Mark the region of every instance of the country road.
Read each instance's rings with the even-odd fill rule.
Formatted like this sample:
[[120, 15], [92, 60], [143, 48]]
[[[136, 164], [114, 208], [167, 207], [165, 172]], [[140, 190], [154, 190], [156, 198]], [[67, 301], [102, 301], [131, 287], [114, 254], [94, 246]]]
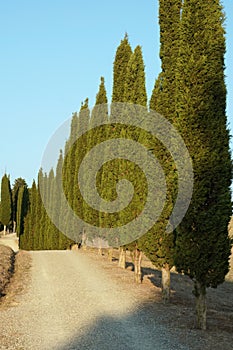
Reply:
[[152, 316], [141, 303], [134, 292], [134, 288], [121, 287], [100, 265], [94, 264], [90, 257], [79, 251], [42, 251], [40, 252], [31, 252], [32, 259], [31, 280], [27, 293], [21, 296], [18, 305], [2, 311], [0, 315], [0, 340], [7, 336], [11, 338], [12, 346], [2, 344], [0, 349], [25, 350], [69, 350], [73, 349], [102, 350], [151, 350], [171, 350], [188, 349], [190, 348], [180, 344], [172, 338], [165, 326], [156, 321], [156, 315]]

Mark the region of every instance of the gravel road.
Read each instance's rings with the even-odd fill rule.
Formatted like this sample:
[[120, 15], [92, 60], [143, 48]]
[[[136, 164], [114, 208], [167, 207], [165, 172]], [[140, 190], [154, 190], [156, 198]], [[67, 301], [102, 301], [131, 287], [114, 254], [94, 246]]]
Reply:
[[0, 311], [0, 332], [1, 350], [48, 350], [69, 350], [73, 349], [102, 350], [125, 350], [129, 349], [136, 350], [171, 350], [188, 349], [172, 339], [168, 329], [156, 320], [156, 315], [152, 316], [141, 303], [133, 289], [120, 286], [101, 266], [94, 264], [92, 260], [81, 251], [44, 251], [40, 252], [31, 252], [32, 259], [31, 280], [29, 288], [26, 294], [19, 296], [18, 305]]

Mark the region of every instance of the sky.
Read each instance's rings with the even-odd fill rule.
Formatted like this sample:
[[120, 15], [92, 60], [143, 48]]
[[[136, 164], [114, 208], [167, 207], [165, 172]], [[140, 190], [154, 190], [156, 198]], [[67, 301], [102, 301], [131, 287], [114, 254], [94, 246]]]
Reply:
[[[116, 50], [127, 31], [132, 48], [138, 45], [142, 46], [146, 75], [146, 83], [148, 98], [150, 98], [155, 79], [160, 71], [159, 46], [158, 0], [121, 0], [115, 1], [103, 0], [95, 1], [87, 0], [83, 1], [77, 0], [10, 0], [6, 1], [0, 0], [0, 122], [0, 178], [5, 173], [9, 174], [12, 185], [17, 177], [23, 177], [31, 187], [32, 179], [36, 179], [44, 151], [51, 137], [60, 125], [72, 116], [72, 112], [79, 111], [82, 102], [88, 97], [90, 102], [90, 107], [93, 107], [101, 76], [104, 75], [109, 102], [111, 98], [112, 88], [113, 63]], [[233, 0], [224, 0], [223, 5], [226, 13], [227, 51], [225, 62], [226, 66], [227, 102], [227, 113], [231, 134], [233, 134], [233, 73], [231, 59], [233, 55], [232, 39], [233, 33]]]

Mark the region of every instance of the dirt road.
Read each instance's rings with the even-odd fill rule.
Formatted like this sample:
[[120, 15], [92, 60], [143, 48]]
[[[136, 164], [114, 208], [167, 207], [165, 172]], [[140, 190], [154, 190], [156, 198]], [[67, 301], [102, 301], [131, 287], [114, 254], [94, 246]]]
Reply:
[[12, 234], [8, 234], [4, 236], [0, 237], [0, 244], [1, 244], [11, 247], [16, 253], [19, 249], [18, 242], [18, 236], [17, 238], [16, 233], [10, 233]]
[[173, 339], [168, 329], [157, 321], [155, 316], [151, 317], [132, 289], [119, 286], [102, 267], [96, 264], [88, 256], [78, 251], [45, 251], [30, 253], [32, 257], [31, 284], [28, 292], [20, 297], [18, 305], [0, 312], [0, 334], [1, 344], [0, 349], [25, 350], [33, 349], [44, 350], [69, 350], [73, 349], [104, 350], [149, 350], [188, 349]]

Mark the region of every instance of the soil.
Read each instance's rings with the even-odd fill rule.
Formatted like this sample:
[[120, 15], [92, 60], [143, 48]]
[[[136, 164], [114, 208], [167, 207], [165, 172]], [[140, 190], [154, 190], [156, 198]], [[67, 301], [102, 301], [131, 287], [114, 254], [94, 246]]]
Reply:
[[0, 297], [4, 296], [6, 288], [9, 283], [14, 271], [14, 260], [15, 256], [13, 251], [10, 247], [2, 246], [0, 244]]

